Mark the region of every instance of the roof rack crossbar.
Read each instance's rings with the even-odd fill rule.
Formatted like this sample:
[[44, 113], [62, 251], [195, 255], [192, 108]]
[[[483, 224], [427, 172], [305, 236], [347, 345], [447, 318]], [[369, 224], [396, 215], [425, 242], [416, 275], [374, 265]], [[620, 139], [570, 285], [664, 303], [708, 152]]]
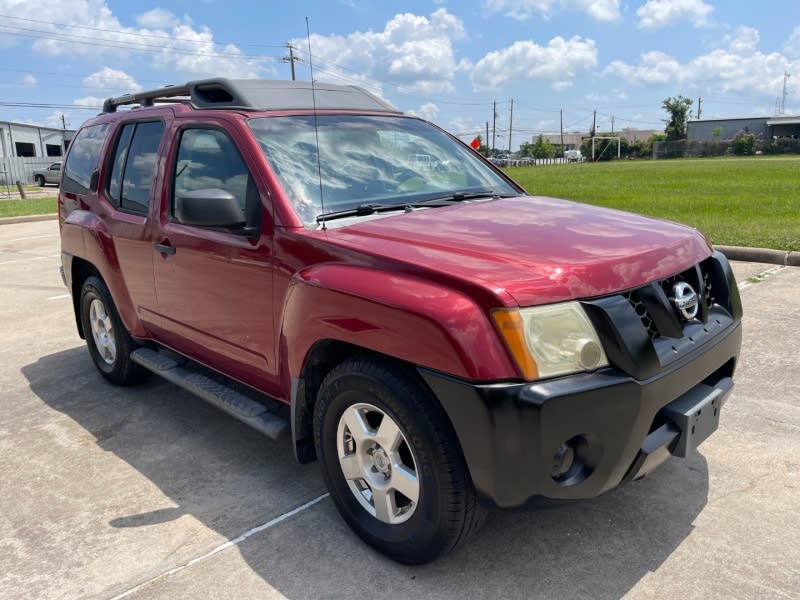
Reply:
[[190, 85], [179, 85], [177, 86], [167, 86], [160, 88], [132, 94], [126, 94], [122, 96], [105, 99], [103, 106], [103, 113], [109, 113], [116, 112], [116, 107], [125, 105], [138, 104], [144, 106], [152, 106], [155, 102], [177, 97], [182, 96], [188, 98], [190, 95]]

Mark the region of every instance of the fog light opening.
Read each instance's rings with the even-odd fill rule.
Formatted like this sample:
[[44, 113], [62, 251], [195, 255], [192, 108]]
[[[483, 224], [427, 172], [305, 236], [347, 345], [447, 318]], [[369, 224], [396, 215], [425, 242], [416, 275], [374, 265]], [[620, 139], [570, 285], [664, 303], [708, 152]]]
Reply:
[[551, 478], [561, 486], [571, 486], [581, 483], [593, 472], [596, 462], [589, 460], [590, 454], [589, 448], [590, 444], [586, 436], [580, 435], [571, 438], [559, 446], [553, 455], [551, 471]]

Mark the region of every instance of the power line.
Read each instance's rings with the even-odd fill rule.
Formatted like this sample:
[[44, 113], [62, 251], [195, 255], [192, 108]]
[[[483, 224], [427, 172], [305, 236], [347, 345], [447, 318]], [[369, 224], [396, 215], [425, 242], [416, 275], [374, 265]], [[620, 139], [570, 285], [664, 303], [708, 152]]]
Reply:
[[[162, 35], [141, 33], [136, 31], [126, 31], [122, 29], [112, 29], [82, 25], [55, 22], [18, 17], [7, 15], [0, 15], [0, 19], [21, 21], [51, 26], [98, 31], [105, 33], [112, 33], [142, 37], [147, 37], [163, 41], [165, 37]], [[268, 44], [259, 44], [242, 42], [220, 41], [214, 43], [221, 45], [229, 45], [271, 48], [278, 48], [285, 47], [285, 44], [280, 43]], [[176, 41], [192, 43], [205, 43], [195, 39], [166, 36], [171, 40]]]

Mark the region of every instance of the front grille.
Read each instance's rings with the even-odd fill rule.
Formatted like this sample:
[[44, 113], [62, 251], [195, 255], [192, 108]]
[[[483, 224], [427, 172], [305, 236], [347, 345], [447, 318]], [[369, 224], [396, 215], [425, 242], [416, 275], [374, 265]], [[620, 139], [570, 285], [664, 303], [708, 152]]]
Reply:
[[[719, 278], [715, 276], [714, 270], [717, 263], [710, 258], [689, 269], [651, 284], [626, 293], [625, 297], [641, 321], [651, 340], [663, 337], [679, 337], [684, 325], [690, 321], [706, 322], [710, 309], [717, 303], [715, 279], [719, 286]], [[682, 316], [672, 305], [668, 299], [673, 288], [677, 282], [686, 282], [699, 295], [700, 309], [696, 317], [690, 320]]]
[[649, 313], [645, 304], [641, 299], [636, 290], [627, 293], [625, 296], [628, 301], [634, 309], [636, 313], [639, 317], [642, 323], [647, 330], [650, 338], [654, 339], [659, 336], [659, 332], [654, 322]]
[[[610, 365], [640, 381], [652, 377], [669, 365], [702, 347], [707, 343], [721, 335], [741, 319], [741, 302], [728, 262], [722, 254], [715, 252], [711, 257], [679, 273], [621, 293], [585, 301], [583, 305], [601, 339]], [[685, 319], [669, 300], [670, 293], [677, 282], [686, 282], [699, 297], [698, 310], [695, 318]]]

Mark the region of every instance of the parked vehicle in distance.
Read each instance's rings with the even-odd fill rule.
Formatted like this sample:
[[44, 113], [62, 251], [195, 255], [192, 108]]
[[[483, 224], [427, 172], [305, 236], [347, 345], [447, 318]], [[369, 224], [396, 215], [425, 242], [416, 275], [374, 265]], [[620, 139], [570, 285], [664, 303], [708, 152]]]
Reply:
[[584, 158], [580, 150], [576, 149], [572, 150], [566, 150], [564, 155], [568, 162], [580, 162], [584, 160]]
[[[645, 476], [671, 456], [685, 457], [717, 428], [722, 407], [731, 390], [741, 342], [741, 302], [728, 260], [691, 227], [548, 197], [531, 196], [503, 172], [437, 126], [402, 113], [360, 88], [298, 82], [210, 79], [108, 99], [101, 114], [82, 124], [69, 149], [58, 199], [63, 279], [71, 294], [77, 328], [99, 373], [114, 385], [132, 385], [154, 373], [190, 391], [274, 439], [290, 438], [298, 461], [318, 460], [331, 497], [343, 519], [367, 544], [403, 563], [425, 563], [451, 550], [479, 528], [489, 506], [515, 509], [535, 498], [588, 499]], [[441, 168], [431, 169], [421, 155], [436, 157]]]
[[45, 169], [41, 169], [33, 171], [33, 177], [36, 184], [41, 187], [48, 183], [58, 185], [61, 179], [62, 163], [60, 162], [54, 162]]

